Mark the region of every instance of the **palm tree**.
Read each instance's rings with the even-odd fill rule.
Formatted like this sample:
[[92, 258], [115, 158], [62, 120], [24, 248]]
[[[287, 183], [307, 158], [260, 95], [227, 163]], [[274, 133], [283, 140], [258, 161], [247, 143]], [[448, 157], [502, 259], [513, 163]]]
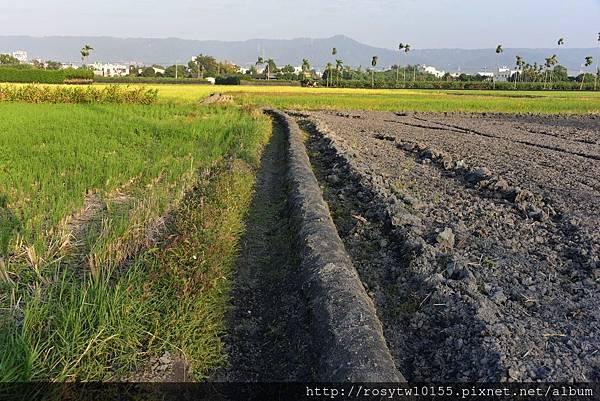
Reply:
[[[400, 58], [399, 57], [399, 62], [396, 71], [396, 87], [398, 87], [399, 79], [400, 60]], [[405, 46], [405, 44], [404, 43], [400, 43], [399, 46], [400, 55], [403, 50], [404, 50]]]
[[304, 76], [304, 78], [306, 78], [310, 70], [310, 63], [308, 59], [303, 59], [302, 62], [301, 69]]
[[[497, 59], [497, 72], [499, 73], [500, 68], [499, 65], [500, 56], [503, 52], [503, 47], [501, 43], [500, 45], [498, 45], [496, 49]], [[496, 85], [496, 75], [497, 75], [496, 73], [493, 77], [493, 89], [495, 89]]]
[[[399, 43], [399, 49], [401, 53], [403, 49], [405, 53], [406, 53], [410, 52], [411, 48], [410, 44]], [[396, 74], [396, 86], [398, 86], [399, 76], [400, 63], [399, 62]], [[406, 68], [404, 68], [403, 71], [403, 78], [405, 84], [406, 78]]]
[[[407, 55], [411, 50], [411, 45], [409, 44], [405, 44], [404, 47], [404, 51]], [[404, 68], [403, 74], [404, 86], [406, 86], [406, 68]]]
[[270, 80], [271, 65], [275, 65], [274, 59], [270, 58], [266, 61], [267, 71], [267, 80]]
[[339, 59], [338, 60], [337, 58], [336, 63], [337, 83], [336, 86], [339, 86], [340, 72], [343, 67], [343, 60]]
[[82, 64], [85, 64], [85, 59], [87, 59], [87, 58], [94, 49], [93, 47], [92, 47], [88, 44], [86, 44], [80, 51], [81, 56]]
[[[558, 39], [557, 44], [557, 49], [560, 50], [560, 47], [564, 45], [565, 43], [565, 39], [561, 37], [561, 38]], [[552, 88], [552, 84], [554, 77], [554, 71], [552, 71], [550, 75], [550, 88]], [[558, 63], [558, 58], [557, 60], [556, 55], [552, 56], [555, 57], [556, 61], [555, 65], [556, 64]]]
[[[331, 76], [332, 74], [332, 64], [330, 63], [328, 63], [328, 69], [327, 82], [327, 86], [331, 85], [329, 84], [333, 85], [333, 80]], [[336, 47], [333, 47], [331, 52], [332, 56], [335, 56], [337, 53], [338, 52]]]
[[263, 66], [265, 63], [264, 58], [259, 56], [255, 64], [255, 66]]
[[302, 62], [302, 71], [306, 72], [310, 71], [310, 63], [308, 59], [303, 59]]
[[558, 60], [556, 55], [555, 54], [550, 57], [545, 59], [545, 67], [546, 67], [544, 87], [546, 87], [546, 83], [548, 82], [548, 74], [552, 67], [557, 64]]
[[528, 63], [527, 62], [524, 66], [524, 70], [522, 80], [522, 82], [526, 82], [528, 79], [528, 74], [531, 70], [532, 69], [532, 65]]
[[[598, 76], [600, 76], [600, 65], [597, 69], [596, 67], [596, 76], [594, 79], [594, 89], [595, 91], [598, 87]], [[600, 32], [598, 32], [598, 49], [600, 49]]]
[[[202, 54], [197, 55], [199, 56], [194, 57], [192, 61], [196, 63], [197, 69], [197, 75], [198, 79], [203, 79], [204, 75], [205, 68], [205, 61], [204, 63], [205, 56]], [[177, 78], [178, 70], [178, 62], [176, 62], [175, 67], [175, 72]]]
[[[586, 57], [585, 58], [585, 67], [588, 67], [592, 65], [594, 61], [592, 56], [588, 56]], [[583, 90], [584, 83], [585, 81], [586, 73], [584, 72], [582, 76], [582, 78], [580, 90]]]
[[545, 69], [544, 76], [544, 89], [546, 89], [546, 85], [548, 78], [548, 69], [550, 68], [551, 64], [551, 58], [545, 58], [545, 62], [544, 65]]
[[525, 63], [523, 58], [519, 55], [517, 55], [516, 58], [517, 75], [515, 79], [515, 90], [517, 87], [517, 83], [520, 77], [521, 78], [522, 78], [523, 72], [523, 67]]
[[378, 60], [378, 56], [373, 56], [371, 66], [372, 64], [372, 72], [372, 86], [374, 89], [374, 76], [375, 68], [377, 65]]

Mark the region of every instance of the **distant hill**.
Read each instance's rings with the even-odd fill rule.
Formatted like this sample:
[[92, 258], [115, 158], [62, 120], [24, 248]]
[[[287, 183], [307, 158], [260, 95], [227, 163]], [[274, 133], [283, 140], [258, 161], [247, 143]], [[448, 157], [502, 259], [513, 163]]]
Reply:
[[134, 62], [150, 64], [172, 64], [176, 62], [187, 62], [192, 56], [202, 53], [211, 55], [221, 60], [228, 60], [243, 65], [249, 65], [255, 62], [258, 56], [274, 59], [278, 65], [292, 64], [296, 66], [301, 64], [302, 58], [308, 58], [313, 66], [318, 68], [333, 60], [331, 49], [335, 46], [338, 50], [337, 58], [342, 59], [346, 65], [369, 67], [373, 55], [379, 56], [379, 66], [383, 68], [398, 63], [399, 58], [402, 64], [425, 64], [449, 71], [477, 72], [485, 68], [494, 68], [497, 64], [513, 66], [516, 55], [521, 55], [528, 62], [544, 63], [544, 58], [556, 53], [561, 64], [573, 71], [579, 71], [585, 57], [591, 55], [598, 59], [598, 49], [506, 49], [498, 60], [493, 49], [415, 49], [407, 55], [394, 50], [375, 47], [363, 44], [346, 36], [339, 35], [329, 38], [316, 39], [302, 38], [285, 40], [271, 39], [255, 39], [244, 41], [205, 41], [170, 38], [161, 39], [100, 37], [62, 37], [58, 36], [40, 37], [18, 36], [0, 36], [0, 52], [11, 52], [17, 50], [26, 50], [31, 58], [51, 59], [66, 62], [79, 62], [79, 49], [87, 42], [95, 48], [89, 61], [121, 62], [125, 63]]

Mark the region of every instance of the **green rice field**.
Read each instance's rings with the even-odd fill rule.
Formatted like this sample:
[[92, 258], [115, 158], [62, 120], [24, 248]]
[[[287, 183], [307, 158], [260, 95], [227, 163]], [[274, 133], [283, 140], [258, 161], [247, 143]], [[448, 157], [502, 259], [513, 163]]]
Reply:
[[[253, 181], [253, 167], [258, 161], [258, 151], [271, 129], [265, 116], [233, 108], [213, 107], [207, 108], [166, 102], [155, 105], [101, 105], [0, 103], [0, 350], [0, 381], [94, 379], [110, 379], [141, 369], [145, 356], [163, 348], [181, 350], [200, 376], [221, 359], [219, 336], [226, 299], [225, 283], [186, 299], [179, 292], [189, 287], [200, 270], [207, 275], [226, 276], [234, 254], [237, 236]], [[190, 258], [188, 246], [175, 255], [163, 253], [158, 245], [165, 233], [195, 243], [194, 252], [207, 248], [205, 257], [181, 264], [180, 258]], [[207, 226], [205, 230], [191, 230], [187, 225], [219, 218], [228, 224]], [[200, 199], [188, 195], [195, 186], [203, 193]], [[191, 326], [196, 335], [179, 332]], [[174, 217], [186, 214], [185, 223]], [[197, 201], [207, 206], [197, 211]], [[218, 260], [209, 254], [218, 251]]]

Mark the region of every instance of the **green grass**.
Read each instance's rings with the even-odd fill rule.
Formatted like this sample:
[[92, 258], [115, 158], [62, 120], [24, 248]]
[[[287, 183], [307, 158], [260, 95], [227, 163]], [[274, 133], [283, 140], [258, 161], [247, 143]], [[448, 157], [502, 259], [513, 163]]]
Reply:
[[228, 149], [236, 138], [236, 130], [245, 130], [244, 125], [235, 121], [239, 114], [221, 109], [212, 109], [199, 117], [192, 106], [185, 107], [169, 105], [150, 106], [99, 106], [2, 104], [0, 108], [0, 148], [4, 149], [0, 157], [0, 187], [8, 202], [8, 208], [14, 212], [22, 223], [24, 241], [29, 244], [44, 240], [65, 216], [83, 207], [87, 193], [94, 192], [105, 198], [133, 180], [132, 191], [143, 190], [155, 180], [160, 178], [162, 187], [181, 182], [181, 177], [192, 172], [201, 164], [205, 164]]
[[[267, 118], [232, 107], [201, 108], [192, 104], [162, 104], [149, 106], [10, 104], [0, 104], [0, 228], [0, 350], [0, 381], [115, 379], [135, 372], [150, 357], [167, 349], [187, 360], [200, 378], [222, 361], [219, 337], [228, 296], [227, 279], [250, 196], [258, 152], [270, 129]], [[170, 234], [168, 244], [148, 242], [149, 234], [163, 227], [161, 216], [172, 216], [163, 232]], [[199, 180], [198, 171], [208, 171], [211, 178]]]

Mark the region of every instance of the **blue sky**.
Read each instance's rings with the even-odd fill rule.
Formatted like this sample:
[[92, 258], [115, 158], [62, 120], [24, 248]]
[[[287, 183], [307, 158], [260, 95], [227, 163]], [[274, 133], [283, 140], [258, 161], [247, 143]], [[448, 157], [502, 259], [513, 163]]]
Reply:
[[399, 41], [408, 42], [419, 48], [490, 48], [501, 42], [506, 47], [554, 47], [557, 37], [565, 36], [568, 47], [594, 47], [600, 27], [600, 0], [333, 0], [106, 0], [0, 0], [0, 35], [20, 34], [37, 36], [54, 35], [79, 35], [137, 37], [175, 37], [198, 39], [244, 40], [255, 38], [328, 37], [341, 33], [368, 44], [395, 49]]

